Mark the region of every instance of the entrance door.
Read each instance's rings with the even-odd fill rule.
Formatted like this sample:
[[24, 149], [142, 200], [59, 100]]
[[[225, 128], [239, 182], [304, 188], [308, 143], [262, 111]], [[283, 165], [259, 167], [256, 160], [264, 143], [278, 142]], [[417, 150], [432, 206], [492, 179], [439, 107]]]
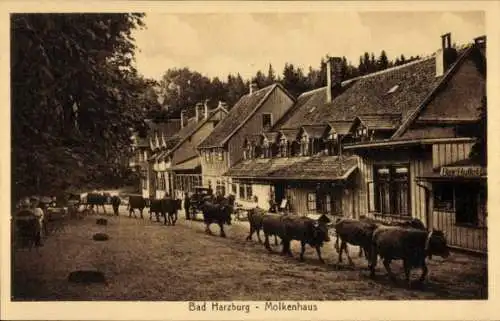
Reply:
[[284, 184], [282, 183], [278, 183], [274, 185], [274, 187], [275, 195], [274, 195], [276, 203], [280, 206], [282, 200], [286, 197], [286, 192], [285, 194], [286, 189]]
[[472, 184], [457, 184], [455, 187], [455, 196], [456, 218], [456, 224], [474, 225], [473, 226], [477, 225], [478, 221], [477, 209], [478, 209], [477, 197], [479, 188]]

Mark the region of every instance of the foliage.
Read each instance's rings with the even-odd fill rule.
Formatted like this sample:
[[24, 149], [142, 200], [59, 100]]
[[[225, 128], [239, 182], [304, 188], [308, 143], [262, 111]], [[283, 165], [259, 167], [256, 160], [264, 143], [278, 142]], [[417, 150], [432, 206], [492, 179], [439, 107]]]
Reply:
[[[244, 80], [239, 73], [235, 75], [230, 74], [225, 82], [217, 77], [212, 79], [188, 68], [177, 69], [175, 68], [167, 70], [161, 80], [160, 89], [161, 94], [164, 98], [164, 109], [154, 111], [150, 116], [157, 119], [162, 119], [174, 117], [180, 117], [181, 110], [186, 110], [188, 118], [194, 115], [194, 107], [197, 103], [206, 101], [210, 108], [217, 106], [219, 100], [226, 102], [229, 109], [244, 95], [248, 93], [248, 87], [250, 82], [256, 83], [258, 88], [263, 88], [279, 81], [292, 95], [297, 96], [306, 91], [325, 86], [326, 82], [326, 62], [330, 56], [326, 56], [320, 59], [319, 69], [310, 66], [306, 72], [291, 63], [286, 63], [281, 75], [277, 74], [270, 63], [266, 74], [259, 69], [249, 80]], [[393, 62], [389, 60], [386, 52], [383, 49], [376, 60], [374, 53], [365, 52], [360, 58], [359, 66], [354, 66], [342, 56], [342, 77], [347, 80], [365, 74], [382, 70], [418, 59], [418, 57], [412, 57], [408, 60], [402, 55]]]
[[13, 196], [35, 193], [50, 193], [73, 186], [78, 187], [105, 185], [118, 175], [129, 175], [125, 169], [130, 142], [130, 127], [142, 127], [143, 109], [153, 108], [156, 103], [146, 92], [155, 83], [139, 76], [132, 65], [135, 47], [131, 33], [132, 29], [143, 27], [143, 14], [15, 14], [11, 15], [11, 88], [12, 130]]

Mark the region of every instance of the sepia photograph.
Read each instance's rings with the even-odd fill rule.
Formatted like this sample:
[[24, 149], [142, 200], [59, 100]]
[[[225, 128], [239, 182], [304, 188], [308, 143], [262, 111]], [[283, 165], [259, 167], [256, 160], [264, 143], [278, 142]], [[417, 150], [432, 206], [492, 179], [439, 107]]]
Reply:
[[488, 288], [487, 45], [486, 11], [452, 9], [440, 11], [375, 10], [216, 12], [182, 12], [129, 10], [93, 12], [9, 12], [10, 147], [10, 264], [10, 295], [3, 293], [12, 302], [114, 301], [183, 302], [183, 312], [314, 312], [321, 308], [316, 302], [355, 301], [489, 300]]

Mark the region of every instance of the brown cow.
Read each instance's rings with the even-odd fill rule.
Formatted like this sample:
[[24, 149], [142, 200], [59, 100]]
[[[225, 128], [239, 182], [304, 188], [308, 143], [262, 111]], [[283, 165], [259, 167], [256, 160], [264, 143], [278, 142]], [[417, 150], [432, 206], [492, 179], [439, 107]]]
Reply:
[[207, 201], [201, 206], [204, 222], [206, 226], [205, 232], [209, 234], [213, 234], [212, 233], [209, 227], [212, 223], [218, 224], [220, 228], [220, 237], [226, 237], [226, 235], [223, 228], [224, 224], [231, 225], [231, 215], [233, 212], [233, 206], [227, 204], [213, 204]]
[[392, 260], [403, 260], [403, 264], [407, 283], [411, 287], [410, 273], [412, 268], [416, 268], [420, 267], [422, 270], [422, 274], [420, 278], [420, 282], [424, 281], [427, 275], [428, 271], [426, 264], [426, 257], [433, 255], [437, 255], [446, 258], [450, 255], [445, 235], [441, 230], [433, 230], [429, 232], [417, 229], [392, 226], [380, 226], [373, 232], [372, 244], [370, 256], [370, 276], [375, 277], [375, 269], [377, 262], [377, 256], [380, 256], [391, 280], [395, 281], [395, 275], [391, 272], [390, 264]]
[[[247, 241], [252, 239], [253, 234], [256, 232], [259, 243], [263, 243], [260, 237], [260, 232], [263, 228], [263, 219], [266, 214], [265, 210], [262, 209], [258, 207], [257, 207], [247, 211], [247, 215], [250, 227], [250, 231], [249, 234], [246, 239]], [[274, 235], [275, 239], [275, 245], [278, 245], [278, 240], [276, 235]]]
[[297, 240], [301, 242], [301, 247], [300, 260], [303, 262], [304, 258], [305, 247], [308, 243], [311, 247], [315, 248], [320, 262], [325, 263], [321, 255], [321, 248], [324, 242], [329, 242], [330, 238], [328, 234], [328, 229], [327, 225], [331, 220], [323, 214], [317, 221], [313, 219], [305, 216], [288, 216], [283, 219], [282, 222], [285, 232], [282, 238], [284, 252], [291, 256], [290, 244], [292, 240]]

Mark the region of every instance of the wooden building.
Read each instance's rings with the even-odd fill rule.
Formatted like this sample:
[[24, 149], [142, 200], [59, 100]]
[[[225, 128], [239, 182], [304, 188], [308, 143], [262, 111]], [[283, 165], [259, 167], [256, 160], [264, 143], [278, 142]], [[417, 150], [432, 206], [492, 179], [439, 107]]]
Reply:
[[300, 95], [295, 104], [270, 131], [247, 135], [241, 147], [245, 152], [246, 159], [231, 167], [225, 174], [253, 191], [261, 189], [259, 205], [286, 198], [294, 213], [305, 214], [327, 214], [357, 217], [367, 215], [389, 220], [399, 220], [411, 217], [419, 218], [428, 226], [445, 230], [450, 245], [477, 251], [486, 251], [486, 167], [469, 159], [469, 152], [475, 141], [475, 129], [478, 125], [481, 102], [485, 96], [486, 72], [485, 37], [476, 38], [473, 43], [457, 48], [451, 47], [451, 34], [442, 35], [442, 47], [433, 55], [399, 66], [345, 81], [343, 80], [338, 58], [331, 59], [327, 65], [327, 86]]
[[203, 185], [209, 187], [223, 195], [232, 194], [242, 201], [254, 199], [250, 189], [243, 193], [236, 193], [240, 188], [222, 175], [232, 166], [241, 160], [244, 152], [242, 148], [246, 135], [271, 128], [277, 120], [281, 118], [294, 103], [294, 98], [279, 84], [274, 84], [258, 90], [255, 85], [251, 83], [249, 93], [241, 97], [228, 114], [198, 146], [198, 150], [201, 158], [201, 164], [203, 175]]

